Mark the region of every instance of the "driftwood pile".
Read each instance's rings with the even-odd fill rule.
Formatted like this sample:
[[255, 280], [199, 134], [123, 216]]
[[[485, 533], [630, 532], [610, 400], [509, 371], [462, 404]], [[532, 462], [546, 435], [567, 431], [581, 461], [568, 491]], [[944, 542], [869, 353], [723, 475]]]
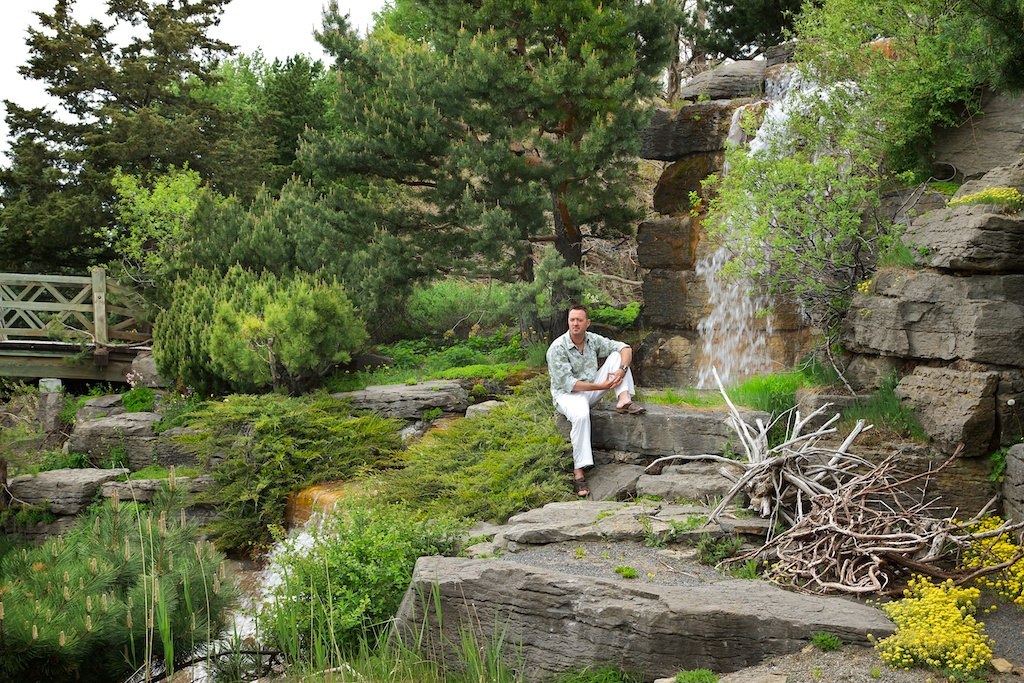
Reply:
[[[756, 420], [756, 428], [745, 423], [715, 374], [715, 378], [731, 412], [727, 421], [738, 437], [747, 461], [739, 462], [714, 455], [668, 456], [654, 461], [648, 469], [670, 460], [710, 460], [741, 466], [744, 471], [738, 478], [724, 467], [720, 473], [734, 482], [731, 488], [709, 515], [708, 523], [713, 523], [737, 497], [749, 498], [749, 507], [772, 522], [766, 544], [727, 563], [757, 559], [766, 565], [766, 579], [794, 590], [812, 593], [881, 594], [900, 592], [901, 578], [913, 572], [961, 584], [1009, 566], [1024, 556], [978, 569], [957, 569], [961, 553], [974, 542], [1018, 531], [1024, 524], [1005, 524], [984, 533], [972, 533], [969, 528], [986, 514], [992, 503], [970, 520], [958, 521], [953, 517], [932, 516], [936, 501], [927, 499], [927, 484], [930, 476], [950, 463], [958, 453], [934, 471], [901, 477], [896, 458], [891, 456], [876, 465], [848, 451], [858, 436], [872, 428], [860, 420], [838, 446], [828, 447], [824, 441], [837, 433], [838, 414], [804, 435], [804, 430], [829, 408], [828, 404], [803, 417], [795, 408], [768, 424]], [[768, 432], [780, 421], [786, 421], [786, 434], [779, 445], [769, 446]]]

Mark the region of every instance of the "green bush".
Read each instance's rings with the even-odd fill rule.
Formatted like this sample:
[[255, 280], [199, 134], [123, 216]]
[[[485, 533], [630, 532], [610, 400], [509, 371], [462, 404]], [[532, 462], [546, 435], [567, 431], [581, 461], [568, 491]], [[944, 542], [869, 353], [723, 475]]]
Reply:
[[371, 488], [384, 500], [405, 503], [428, 514], [447, 513], [470, 519], [504, 521], [513, 514], [556, 500], [568, 499], [570, 492], [566, 477], [572, 465], [567, 443], [554, 426], [547, 376], [533, 379], [518, 387], [515, 394], [494, 410], [470, 420], [463, 420], [412, 445], [400, 458], [400, 468], [384, 471], [373, 477]]
[[189, 423], [202, 433], [180, 437], [198, 450], [200, 458], [208, 462], [215, 454], [221, 459], [213, 473], [215, 485], [201, 498], [217, 507], [219, 514], [209, 529], [222, 549], [249, 552], [271, 541], [271, 529], [284, 526], [287, 495], [321, 482], [350, 479], [365, 468], [392, 461], [401, 447], [398, 421], [372, 415], [353, 417], [345, 403], [321, 394], [297, 398], [269, 394], [264, 396], [233, 395], [220, 402], [211, 402], [194, 414]]
[[584, 668], [560, 674], [552, 679], [550, 683], [640, 683], [641, 679], [630, 675], [615, 667], [605, 665]]
[[639, 315], [641, 306], [638, 302], [632, 302], [621, 308], [617, 308], [609, 306], [597, 306], [589, 311], [589, 316], [592, 321], [600, 324], [615, 327], [621, 329], [632, 327], [635, 323]]
[[713, 566], [733, 556], [742, 548], [743, 540], [739, 536], [731, 535], [716, 537], [704, 532], [699, 538], [696, 547], [696, 556], [699, 562]]
[[353, 308], [344, 287], [335, 281], [302, 274], [282, 280], [270, 273], [255, 274], [235, 265], [222, 277], [208, 271], [197, 271], [186, 281], [176, 282], [170, 307], [157, 318], [154, 334], [154, 355], [162, 373], [202, 392], [253, 391], [268, 388], [298, 390], [307, 388], [337, 364], [346, 362], [367, 339], [365, 328]]
[[694, 669], [680, 672], [675, 676], [675, 683], [718, 683], [719, 679], [710, 669]]
[[811, 643], [818, 649], [825, 652], [841, 649], [843, 645], [842, 639], [838, 636], [829, 632], [817, 632], [812, 634]]
[[372, 508], [350, 505], [329, 516], [311, 529], [312, 543], [291, 544], [287, 541], [273, 559], [276, 574], [282, 579], [272, 592], [264, 609], [263, 621], [276, 638], [277, 644], [292, 661], [304, 661], [312, 650], [325, 647], [351, 651], [361, 642], [382, 629], [394, 615], [410, 582], [416, 559], [423, 555], [452, 555], [461, 528], [450, 518], [435, 517], [429, 520], [402, 506], [376, 506]]
[[126, 412], [153, 412], [156, 401], [156, 393], [153, 388], [145, 387], [135, 387], [121, 394], [121, 402]]
[[474, 328], [491, 328], [515, 322], [516, 315], [512, 297], [512, 285], [495, 281], [479, 282], [452, 278], [417, 286], [413, 289], [407, 305], [408, 317], [406, 335], [413, 337], [431, 336], [470, 330]]
[[161, 660], [168, 669], [221, 635], [234, 590], [223, 581], [222, 557], [208, 544], [197, 541], [194, 527], [180, 524], [174, 493], [167, 490], [155, 500], [153, 511], [110, 501], [82, 520], [70, 534], [50, 540], [40, 547], [5, 553], [0, 560], [0, 680], [74, 681], [105, 683], [112, 680], [124, 680], [152, 660]]
[[912, 409], [903, 404], [895, 394], [895, 389], [900, 379], [898, 374], [892, 372], [881, 384], [877, 392], [857, 400], [844, 411], [839, 427], [848, 431], [860, 419], [879, 428], [884, 428], [901, 437], [910, 438], [919, 441], [927, 441], [928, 435], [921, 427]]

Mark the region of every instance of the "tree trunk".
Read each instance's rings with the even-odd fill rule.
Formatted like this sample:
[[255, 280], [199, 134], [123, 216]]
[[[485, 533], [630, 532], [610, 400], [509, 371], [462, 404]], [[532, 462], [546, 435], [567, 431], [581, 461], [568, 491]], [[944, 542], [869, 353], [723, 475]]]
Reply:
[[678, 100], [681, 86], [682, 74], [681, 45], [680, 46], [681, 34], [681, 27], [677, 23], [672, 30], [672, 55], [667, 70], [667, 83], [666, 98], [670, 104]]
[[[579, 269], [582, 263], [582, 234], [572, 217], [565, 200], [566, 185], [562, 185], [553, 195], [553, 205], [555, 248], [567, 266], [572, 266]], [[568, 307], [577, 302], [571, 300], [575, 293], [570, 291], [563, 281], [556, 279], [552, 284], [551, 301], [553, 310], [549, 324], [549, 335], [552, 340], [568, 330], [567, 315]]]

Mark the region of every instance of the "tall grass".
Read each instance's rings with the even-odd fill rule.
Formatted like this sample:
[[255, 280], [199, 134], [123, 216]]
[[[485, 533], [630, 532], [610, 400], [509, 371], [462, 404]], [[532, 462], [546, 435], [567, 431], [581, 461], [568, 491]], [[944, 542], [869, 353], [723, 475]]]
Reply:
[[910, 438], [917, 441], [927, 441], [928, 436], [919, 423], [912, 409], [903, 404], [895, 394], [895, 389], [900, 379], [898, 374], [892, 372], [881, 384], [877, 392], [859, 399], [845, 410], [839, 426], [841, 430], [850, 430], [861, 418], [867, 423], [901, 437]]

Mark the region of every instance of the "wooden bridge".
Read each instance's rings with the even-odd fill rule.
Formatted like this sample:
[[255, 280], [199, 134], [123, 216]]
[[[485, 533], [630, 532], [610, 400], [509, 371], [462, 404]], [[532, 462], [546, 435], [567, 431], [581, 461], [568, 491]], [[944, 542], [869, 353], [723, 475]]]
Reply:
[[98, 267], [88, 276], [70, 276], [0, 273], [0, 377], [33, 378], [49, 377], [119, 382], [124, 382], [137, 352], [150, 347], [151, 336], [148, 324], [141, 322], [141, 297], [133, 291], [107, 279], [105, 271]]

